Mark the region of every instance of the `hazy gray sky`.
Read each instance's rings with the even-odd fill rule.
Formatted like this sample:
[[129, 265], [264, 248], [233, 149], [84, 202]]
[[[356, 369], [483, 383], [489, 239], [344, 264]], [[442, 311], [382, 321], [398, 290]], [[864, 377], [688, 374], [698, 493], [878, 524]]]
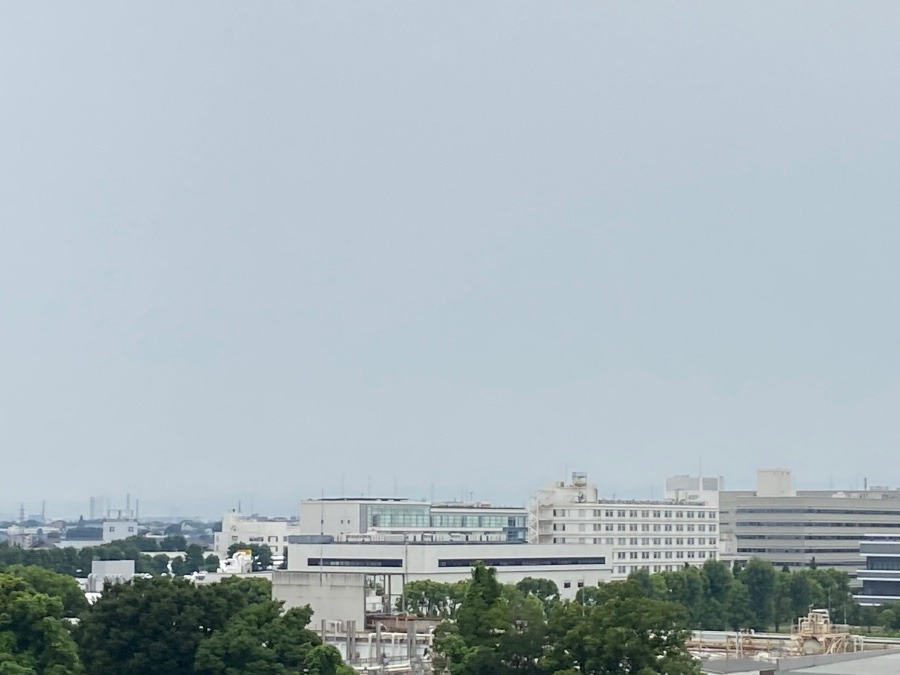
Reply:
[[139, 495], [150, 512], [217, 512], [241, 498], [258, 510], [289, 512], [300, 497], [368, 491], [445, 498], [461, 496], [524, 504], [531, 491], [568, 470], [587, 470], [607, 495], [659, 497], [666, 474], [698, 472], [724, 475], [730, 487], [750, 487], [757, 467], [789, 466], [802, 487], [900, 484], [900, 321], [897, 310], [900, 195], [900, 4], [884, 3], [526, 3], [505, 3], [6, 3], [0, 13], [0, 318], [0, 513], [47, 498], [53, 510], [86, 510], [89, 494]]

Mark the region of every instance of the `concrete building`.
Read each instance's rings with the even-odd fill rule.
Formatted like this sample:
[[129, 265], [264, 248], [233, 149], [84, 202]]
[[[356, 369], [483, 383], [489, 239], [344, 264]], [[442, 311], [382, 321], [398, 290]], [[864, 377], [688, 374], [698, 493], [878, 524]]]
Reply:
[[741, 558], [760, 557], [780, 567], [807, 567], [814, 558], [817, 566], [842, 570], [854, 575], [859, 566], [860, 542], [864, 533], [900, 534], [900, 491], [881, 487], [866, 487], [861, 490], [797, 490], [793, 487], [790, 470], [785, 469], [758, 470], [756, 490], [721, 491], [720, 499], [722, 547], [725, 554]]
[[436, 503], [396, 498], [328, 498], [304, 500], [300, 505], [300, 535], [330, 535], [340, 540], [355, 541], [384, 541], [388, 540], [476, 542], [524, 542], [527, 534], [527, 510], [523, 507], [497, 507], [487, 503], [477, 502]]
[[87, 578], [87, 592], [94, 593], [102, 593], [105, 584], [116, 584], [130, 582], [135, 576], [135, 560], [93, 560], [91, 570]]
[[612, 579], [609, 547], [553, 544], [414, 542], [328, 542], [324, 536], [320, 543], [313, 541], [288, 546], [287, 571], [273, 571], [273, 598], [284, 601], [287, 608], [311, 604], [318, 621], [355, 621], [360, 628], [365, 625], [367, 614], [390, 614], [395, 612], [405, 584], [417, 580], [454, 582], [468, 579], [477, 560], [497, 569], [497, 578], [502, 583], [515, 583], [527, 577], [550, 579], [556, 583], [563, 598], [573, 598], [579, 588], [597, 585]]
[[229, 547], [236, 543], [266, 545], [271, 549], [273, 556], [282, 557], [289, 537], [300, 533], [297, 519], [269, 518], [256, 515], [244, 515], [233, 510], [223, 514], [222, 531], [214, 533], [213, 551], [221, 560], [225, 560]]
[[673, 571], [686, 564], [700, 566], [707, 560], [717, 558], [719, 549], [718, 514], [718, 478], [676, 477], [667, 482], [667, 499], [657, 501], [600, 499], [596, 485], [589, 483], [586, 474], [574, 473], [571, 483], [556, 482], [537, 492], [532, 499], [530, 526], [530, 541], [540, 544], [572, 544], [610, 547], [613, 579], [624, 578], [637, 569], [645, 568], [652, 572]]
[[900, 602], [900, 534], [865, 534], [860, 542], [860, 555], [865, 559], [865, 568], [857, 570], [857, 579], [862, 585], [862, 589], [856, 596], [857, 602], [865, 606], [879, 606], [885, 603]]

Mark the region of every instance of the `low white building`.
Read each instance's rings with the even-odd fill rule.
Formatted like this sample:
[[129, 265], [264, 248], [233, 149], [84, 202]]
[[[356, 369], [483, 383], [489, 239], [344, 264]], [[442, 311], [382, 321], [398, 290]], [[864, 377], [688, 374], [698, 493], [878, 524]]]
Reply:
[[574, 598], [579, 588], [598, 585], [612, 579], [609, 547], [597, 546], [589, 549], [581, 545], [493, 543], [440, 543], [418, 542], [313, 543], [293, 544], [288, 545], [287, 571], [273, 571], [273, 598], [284, 601], [287, 608], [311, 604], [317, 620], [338, 621], [356, 621], [358, 626], [364, 626], [367, 596], [371, 597], [373, 588], [379, 588], [381, 601], [380, 613], [395, 612], [405, 584], [417, 580], [455, 582], [468, 579], [476, 562], [481, 561], [497, 570], [497, 578], [502, 583], [515, 583], [527, 577], [548, 579], [556, 583], [563, 598]]
[[721, 479], [711, 478], [674, 477], [667, 482], [667, 500], [616, 500], [600, 498], [596, 485], [588, 483], [586, 474], [575, 472], [571, 483], [556, 482], [537, 492], [532, 501], [529, 541], [542, 544], [571, 544], [610, 547], [613, 579], [625, 578], [633, 571], [644, 568], [651, 572], [673, 571], [687, 564], [701, 566], [706, 560], [717, 559], [719, 552], [719, 531], [718, 488]]
[[274, 557], [282, 556], [289, 537], [300, 533], [297, 519], [269, 518], [256, 515], [244, 515], [235, 511], [229, 511], [223, 515], [222, 531], [214, 533], [213, 551], [222, 561], [227, 557], [229, 547], [234, 544], [241, 543], [249, 545], [267, 545], [271, 550]]

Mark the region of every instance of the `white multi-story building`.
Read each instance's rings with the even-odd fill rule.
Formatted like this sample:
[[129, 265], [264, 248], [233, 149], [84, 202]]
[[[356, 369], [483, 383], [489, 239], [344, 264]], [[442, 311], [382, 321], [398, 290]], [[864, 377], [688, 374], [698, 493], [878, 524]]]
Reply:
[[635, 570], [644, 568], [651, 572], [673, 571], [687, 564], [699, 566], [708, 560], [717, 558], [719, 550], [718, 478], [675, 477], [667, 481], [667, 499], [657, 501], [600, 499], [596, 485], [588, 483], [586, 474], [575, 473], [571, 483], [556, 482], [539, 491], [533, 499], [530, 516], [530, 541], [542, 544], [573, 544], [609, 547], [613, 578], [623, 578]]
[[235, 511], [230, 511], [224, 514], [222, 524], [222, 531], [214, 533], [214, 552], [222, 561], [226, 558], [229, 547], [236, 543], [266, 545], [271, 549], [273, 556], [282, 556], [289, 537], [300, 533], [299, 525], [297, 519], [269, 518], [256, 515], [244, 515]]
[[523, 507], [499, 507], [480, 502], [467, 503], [463, 502], [441, 503], [392, 498], [326, 498], [305, 500], [300, 503], [299, 535], [329, 535], [338, 540], [359, 541], [407, 540], [412, 541], [491, 542], [525, 542], [527, 533], [527, 510]]

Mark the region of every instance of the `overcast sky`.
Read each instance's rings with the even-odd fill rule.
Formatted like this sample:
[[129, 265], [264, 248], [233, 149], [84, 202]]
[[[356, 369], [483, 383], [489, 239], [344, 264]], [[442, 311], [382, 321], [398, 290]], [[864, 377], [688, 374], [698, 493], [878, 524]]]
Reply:
[[728, 487], [753, 487], [757, 467], [791, 467], [799, 488], [900, 483], [900, 320], [898, 316], [900, 229], [900, 6], [896, 3], [565, 3], [200, 2], [6, 3], [0, 16], [0, 513], [37, 509], [86, 514], [89, 495], [138, 496], [153, 513], [217, 513], [241, 499], [246, 510], [291, 514], [302, 497], [365, 493], [525, 503], [533, 490], [574, 470], [587, 471], [607, 496], [660, 497], [666, 475], [702, 472], [725, 477]]

